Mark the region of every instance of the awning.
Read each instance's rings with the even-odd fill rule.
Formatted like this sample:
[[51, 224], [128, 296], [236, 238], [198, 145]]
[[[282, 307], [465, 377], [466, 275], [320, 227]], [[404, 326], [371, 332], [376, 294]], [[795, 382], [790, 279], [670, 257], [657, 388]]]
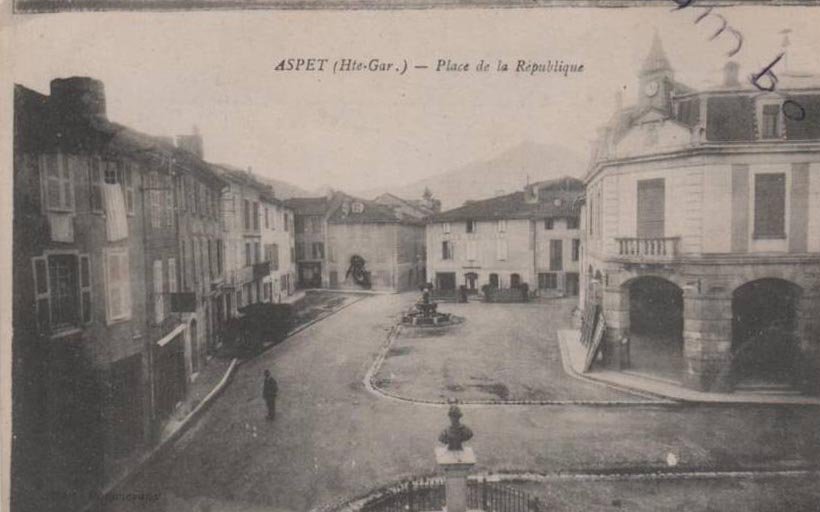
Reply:
[[164, 346], [167, 344], [183, 331], [184, 331], [188, 324], [180, 324], [164, 337], [157, 341], [157, 346]]

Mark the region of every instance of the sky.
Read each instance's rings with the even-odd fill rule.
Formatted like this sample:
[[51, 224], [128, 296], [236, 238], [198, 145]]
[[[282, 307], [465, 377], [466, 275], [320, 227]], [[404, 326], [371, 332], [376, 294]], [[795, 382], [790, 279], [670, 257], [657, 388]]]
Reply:
[[[189, 133], [195, 125], [203, 136], [206, 159], [238, 166], [312, 190], [325, 186], [354, 191], [406, 183], [494, 156], [525, 141], [565, 147], [586, 158], [597, 128], [614, 110], [616, 90], [623, 91], [625, 105], [637, 98], [637, 72], [656, 30], [680, 81], [695, 87], [719, 81], [731, 38], [708, 39], [718, 26], [718, 21], [693, 22], [703, 10], [670, 8], [590, 9], [463, 9], [396, 11], [125, 13], [15, 15], [12, 41], [14, 82], [47, 93], [51, 78], [79, 75], [92, 76], [105, 82], [109, 119], [157, 136]], [[735, 56], [744, 77], [768, 64], [781, 51], [782, 29], [791, 28], [788, 68], [818, 72], [820, 8], [731, 7], [714, 9], [745, 37], [742, 50]], [[558, 74], [443, 72], [411, 68], [415, 65], [435, 66], [438, 58], [467, 63], [526, 60], [542, 62], [560, 60], [584, 65], [584, 72], [565, 77]], [[283, 58], [378, 59], [411, 65], [406, 74], [284, 72], [273, 69]]]

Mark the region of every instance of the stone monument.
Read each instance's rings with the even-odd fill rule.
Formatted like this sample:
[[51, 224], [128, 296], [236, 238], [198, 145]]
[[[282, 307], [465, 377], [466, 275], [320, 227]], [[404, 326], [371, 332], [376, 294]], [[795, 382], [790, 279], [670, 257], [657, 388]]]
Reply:
[[442, 431], [439, 437], [439, 442], [445, 445], [435, 447], [436, 460], [445, 477], [445, 495], [447, 512], [467, 512], [467, 476], [477, 460], [471, 447], [462, 444], [473, 437], [473, 432], [466, 426], [460, 423], [462, 413], [457, 405], [451, 405], [448, 414], [450, 421], [450, 425]]

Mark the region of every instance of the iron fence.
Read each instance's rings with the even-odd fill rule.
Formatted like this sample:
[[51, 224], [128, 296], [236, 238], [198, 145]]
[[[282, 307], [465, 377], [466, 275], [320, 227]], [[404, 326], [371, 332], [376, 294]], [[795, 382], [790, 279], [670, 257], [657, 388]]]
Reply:
[[[441, 510], [445, 507], [445, 485], [442, 479], [431, 479], [413, 482], [408, 481], [386, 490], [381, 494], [368, 500], [361, 508], [361, 512], [425, 512]], [[540, 500], [519, 489], [496, 482], [484, 480], [469, 480], [467, 490], [468, 508], [488, 512], [545, 512]]]

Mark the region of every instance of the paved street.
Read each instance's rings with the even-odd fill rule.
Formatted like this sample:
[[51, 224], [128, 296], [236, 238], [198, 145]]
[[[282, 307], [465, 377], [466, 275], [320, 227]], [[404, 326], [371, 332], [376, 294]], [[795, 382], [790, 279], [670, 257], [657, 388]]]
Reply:
[[[157, 502], [133, 504], [112, 501], [108, 510], [214, 511], [305, 510], [416, 474], [435, 471], [432, 448], [440, 430], [447, 424], [446, 407], [407, 403], [372, 394], [361, 383], [399, 313], [418, 297], [414, 294], [374, 296], [357, 303], [299, 333], [240, 369], [230, 386], [195, 427], [190, 430], [162, 460], [120, 492], [159, 492]], [[543, 472], [665, 466], [668, 453], [675, 453], [681, 467], [736, 468], [784, 467], [820, 460], [820, 410], [779, 407], [713, 407], [643, 405], [624, 407], [556, 406], [464, 406], [464, 422], [476, 432], [472, 444], [478, 457], [478, 471], [517, 469]], [[276, 422], [267, 422], [261, 397], [262, 370], [270, 367], [281, 386]]]
[[572, 311], [578, 299], [561, 299], [538, 304], [490, 304], [478, 302], [463, 304], [442, 304], [439, 309], [465, 319], [463, 323], [444, 328], [404, 327], [394, 340], [376, 377], [376, 385], [392, 395], [410, 399], [433, 401], [455, 398], [462, 401], [501, 401], [524, 400], [549, 401], [647, 401], [643, 397], [618, 391], [592, 383], [584, 382], [569, 375], [564, 371], [556, 330], [570, 328]]

